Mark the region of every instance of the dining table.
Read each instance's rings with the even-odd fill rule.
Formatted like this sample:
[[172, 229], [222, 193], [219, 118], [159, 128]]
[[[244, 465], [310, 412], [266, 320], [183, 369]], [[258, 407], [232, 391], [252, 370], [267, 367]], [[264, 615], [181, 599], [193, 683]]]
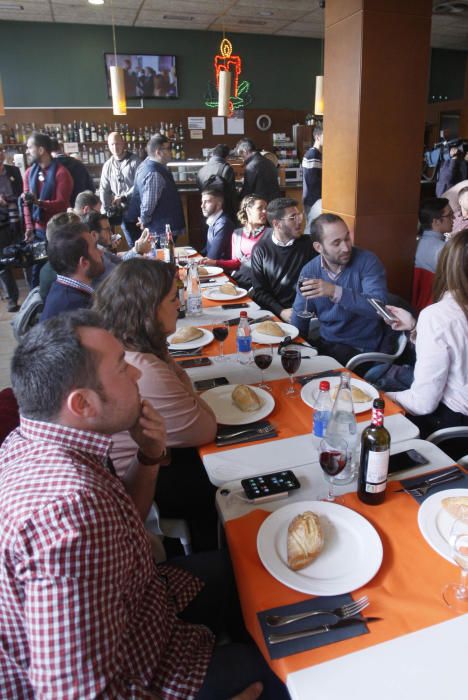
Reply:
[[[285, 682], [292, 700], [336, 700], [341, 697], [359, 700], [387, 700], [391, 698], [437, 700], [443, 697], [455, 700], [464, 696], [461, 664], [467, 655], [468, 615], [456, 615], [442, 600], [442, 587], [458, 578], [457, 568], [449, 553], [441, 554], [427, 536], [433, 511], [426, 507], [425, 522], [420, 521], [425, 499], [417, 499], [407, 485], [409, 478], [421, 479], [459, 468], [461, 481], [454, 484], [468, 489], [468, 474], [437, 446], [419, 438], [419, 430], [385, 394], [385, 425], [391, 436], [391, 454], [416, 449], [428, 463], [390, 476], [384, 503], [378, 506], [365, 505], [356, 495], [357, 482], [335, 487], [342, 504], [324, 504], [326, 485], [319, 462], [317, 439], [311, 434], [313, 410], [301, 397], [302, 380], [327, 375], [338, 376], [345, 369], [332, 357], [318, 355], [312, 345], [298, 338], [302, 359], [296, 380], [297, 395], [285, 395], [288, 382], [277, 347], [273, 346], [273, 360], [264, 377], [275, 403], [267, 418], [275, 429], [275, 435], [229, 445], [213, 442], [198, 449], [210, 481], [217, 487], [216, 505], [233, 564], [245, 625], [274, 672]], [[290, 576], [285, 562], [287, 527], [284, 512], [294, 515], [314, 508], [331, 520], [332, 529], [343, 521], [357, 539], [343, 559], [347, 567], [342, 581], [331, 566], [318, 585], [312, 574]], [[282, 642], [276, 646], [268, 640], [267, 613], [288, 611], [325, 602], [327, 611], [344, 601], [356, 600], [367, 595], [370, 605], [362, 612], [372, 620], [362, 630], [336, 637], [336, 631], [320, 633], [320, 642]], [[210, 358], [210, 365], [187, 369], [193, 383], [222, 376], [232, 385], [240, 383], [258, 386], [261, 372], [253, 363], [240, 364], [235, 351], [236, 326], [231, 326], [225, 344], [226, 357], [220, 360], [217, 340], [200, 349], [200, 355]], [[241, 479], [292, 468], [301, 486], [287, 496], [259, 503], [246, 499]], [[180, 320], [177, 326], [194, 325], [209, 329], [222, 320], [233, 319], [240, 312], [203, 300], [202, 315]], [[247, 312], [252, 321], [266, 313], [247, 296]], [[370, 423], [370, 410], [357, 413], [358, 436]], [[434, 488], [440, 506], [438, 493], [452, 484]], [[431, 491], [426, 498], [430, 506]]]

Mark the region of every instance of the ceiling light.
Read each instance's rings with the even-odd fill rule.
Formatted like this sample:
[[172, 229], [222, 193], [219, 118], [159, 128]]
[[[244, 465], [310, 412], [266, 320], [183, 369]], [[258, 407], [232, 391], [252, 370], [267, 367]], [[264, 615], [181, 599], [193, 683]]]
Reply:
[[0, 10], [5, 10], [18, 11], [16, 10], [24, 11], [24, 6], [12, 3], [4, 2], [0, 2]]
[[88, 3], [92, 5], [102, 5], [104, 4], [104, 0], [88, 0]]
[[274, 12], [269, 10], [262, 10], [264, 11], [259, 11], [258, 15], [259, 14], [261, 16], [270, 17], [268, 16], [273, 16]]

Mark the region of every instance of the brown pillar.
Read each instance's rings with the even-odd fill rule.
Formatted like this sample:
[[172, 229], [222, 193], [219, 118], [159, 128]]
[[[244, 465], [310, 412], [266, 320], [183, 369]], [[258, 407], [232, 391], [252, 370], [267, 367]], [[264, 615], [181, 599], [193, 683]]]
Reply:
[[353, 231], [356, 245], [374, 251], [387, 268], [389, 290], [409, 299], [415, 248], [420, 189], [420, 182], [430, 51], [432, 0], [326, 0], [325, 29], [323, 208], [343, 217]]

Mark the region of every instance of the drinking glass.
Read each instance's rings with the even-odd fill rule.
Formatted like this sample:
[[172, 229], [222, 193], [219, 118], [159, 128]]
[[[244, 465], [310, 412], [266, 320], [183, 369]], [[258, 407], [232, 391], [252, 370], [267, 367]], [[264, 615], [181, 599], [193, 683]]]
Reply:
[[335, 484], [334, 477], [338, 474], [345, 468], [347, 461], [347, 454], [348, 444], [343, 438], [331, 436], [321, 440], [319, 450], [319, 457], [320, 465], [324, 473], [325, 478], [328, 483], [328, 495], [321, 500], [329, 502], [342, 504], [344, 499], [337, 497], [334, 493], [334, 486]]
[[468, 613], [468, 507], [460, 506], [457, 517], [454, 522], [450, 532], [449, 541], [451, 548], [453, 558], [460, 568], [460, 580], [458, 584], [453, 583], [445, 586], [442, 593], [445, 603], [452, 609], [459, 614]]
[[212, 330], [214, 337], [220, 344], [220, 353], [217, 357], [213, 358], [216, 361], [226, 361], [227, 359], [224, 353], [224, 342], [228, 336], [229, 332], [229, 326], [224, 320], [220, 320], [215, 323]]
[[[308, 310], [308, 299], [309, 298], [305, 297], [305, 304], [303, 310], [299, 312], [297, 312], [297, 316], [304, 318], [311, 318], [315, 316], [315, 314]], [[300, 291], [303, 284], [311, 279], [308, 276], [300, 274], [298, 281], [297, 286], [298, 291]]]
[[179, 254], [176, 259], [176, 262], [179, 268], [186, 269], [188, 266], [188, 258], [187, 256], [183, 254]]
[[293, 396], [297, 394], [294, 384], [293, 376], [300, 366], [301, 362], [301, 354], [300, 350], [289, 346], [287, 346], [281, 349], [281, 362], [283, 367], [288, 374], [290, 379], [290, 385], [285, 393], [289, 396]]
[[265, 383], [264, 378], [264, 370], [268, 369], [272, 362], [273, 358], [273, 353], [272, 346], [264, 345], [260, 345], [254, 348], [254, 361], [257, 366], [261, 371], [261, 382], [258, 387], [271, 391], [271, 387]]

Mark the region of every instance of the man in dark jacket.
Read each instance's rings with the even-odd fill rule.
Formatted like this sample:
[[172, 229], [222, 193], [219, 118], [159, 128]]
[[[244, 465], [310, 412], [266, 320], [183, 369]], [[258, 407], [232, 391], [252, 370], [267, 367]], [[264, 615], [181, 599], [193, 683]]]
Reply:
[[236, 146], [236, 153], [244, 162], [244, 181], [240, 197], [242, 198], [250, 194], [255, 194], [268, 202], [281, 196], [278, 180], [278, 170], [268, 158], [264, 157], [258, 152], [254, 143], [249, 138], [244, 138], [239, 141]]
[[199, 171], [197, 177], [197, 182], [200, 192], [217, 180], [223, 183], [224, 197], [224, 210], [230, 219], [235, 222], [238, 209], [238, 197], [235, 182], [235, 174], [233, 169], [226, 159], [230, 152], [230, 148], [225, 144], [219, 144], [212, 150], [208, 162]]
[[[18, 209], [18, 198], [23, 190], [20, 170], [16, 167], [4, 164], [5, 156], [4, 150], [0, 146], [0, 257], [4, 248], [18, 241], [20, 236], [20, 231]], [[19, 292], [13, 272], [10, 267], [0, 268], [0, 281], [8, 296], [8, 311], [15, 312], [19, 309], [18, 302]]]
[[70, 206], [74, 207], [77, 195], [84, 191], [88, 191], [95, 192], [95, 188], [93, 179], [86, 167], [79, 159], [64, 154], [61, 146], [56, 139], [51, 139], [52, 152], [52, 156], [58, 160], [62, 165], [66, 167], [73, 179], [73, 189], [70, 198]]

